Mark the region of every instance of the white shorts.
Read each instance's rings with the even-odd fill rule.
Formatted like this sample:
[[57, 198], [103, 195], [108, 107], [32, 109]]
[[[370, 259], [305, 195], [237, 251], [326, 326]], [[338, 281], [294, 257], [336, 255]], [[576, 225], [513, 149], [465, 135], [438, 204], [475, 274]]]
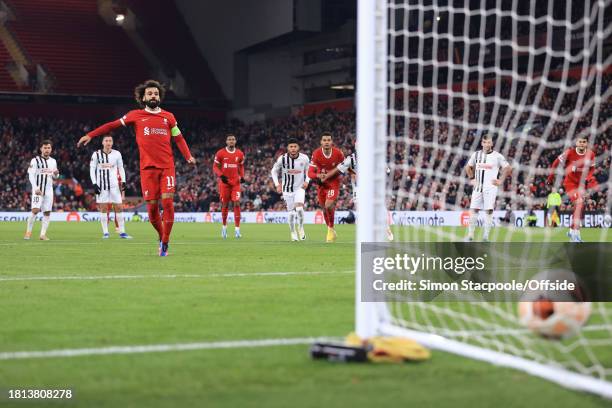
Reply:
[[44, 195], [37, 195], [33, 194], [31, 198], [31, 209], [38, 209], [43, 212], [48, 212], [52, 211], [53, 206], [54, 194], [52, 193], [48, 193]]
[[286, 203], [288, 211], [292, 211], [297, 203], [303, 204], [305, 199], [305, 191], [303, 188], [299, 188], [294, 192], [287, 192], [283, 193], [283, 199]]
[[122, 204], [122, 195], [119, 187], [113, 187], [109, 190], [101, 190], [100, 194], [96, 195], [96, 203], [107, 203]]
[[489, 188], [481, 192], [472, 192], [471, 199], [470, 209], [487, 210], [493, 210], [495, 205], [496, 196], [498, 191], [497, 187], [493, 188]]

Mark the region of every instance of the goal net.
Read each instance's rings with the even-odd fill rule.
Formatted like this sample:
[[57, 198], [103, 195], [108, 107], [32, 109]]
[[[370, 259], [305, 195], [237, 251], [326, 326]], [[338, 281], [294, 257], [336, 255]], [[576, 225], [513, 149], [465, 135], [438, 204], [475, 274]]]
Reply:
[[[511, 0], [359, 0], [358, 17], [357, 128], [359, 168], [356, 317], [357, 333], [365, 337], [376, 334], [408, 335], [432, 347], [528, 371], [571, 388], [590, 391], [612, 398], [612, 303], [593, 302], [589, 320], [576, 335], [560, 340], [549, 340], [537, 335], [519, 323], [516, 298], [448, 299], [418, 302], [391, 295], [378, 302], [364, 302], [362, 243], [386, 241], [386, 227], [391, 222], [396, 246], [401, 242], [459, 242], [465, 239], [472, 184], [464, 169], [471, 154], [481, 149], [481, 140], [486, 134], [494, 140], [493, 149], [506, 157], [513, 171], [498, 191], [490, 239], [492, 248], [509, 248], [518, 241], [540, 245], [564, 240], [571, 212], [564, 205], [544, 215], [549, 188], [545, 183], [555, 157], [575, 144], [578, 135], [584, 136], [596, 156], [595, 176], [599, 185], [585, 202], [585, 211], [592, 216], [588, 236], [591, 241], [607, 241], [611, 198], [610, 149], [612, 142], [612, 0], [523, 1]], [[532, 254], [528, 264], [512, 258], [505, 265], [508, 276], [524, 279], [537, 272]], [[531, 209], [537, 226], [532, 228], [525, 226]], [[561, 177], [556, 177], [553, 188], [563, 194]], [[560, 228], [544, 227], [557, 215]], [[483, 235], [477, 227], [476, 240]]]

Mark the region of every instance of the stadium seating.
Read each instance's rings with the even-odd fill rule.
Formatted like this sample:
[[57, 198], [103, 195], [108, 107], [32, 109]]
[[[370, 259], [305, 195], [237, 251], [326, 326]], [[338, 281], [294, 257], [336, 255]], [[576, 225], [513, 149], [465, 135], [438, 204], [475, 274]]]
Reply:
[[0, 90], [5, 91], [19, 91], [19, 87], [15, 83], [10, 74], [7, 68], [7, 64], [9, 64], [12, 60], [7, 50], [4, 45], [0, 41]]
[[124, 95], [150, 74], [145, 58], [132, 44], [122, 28], [107, 25], [98, 14], [96, 1], [66, 0], [7, 0], [7, 4], [13, 9], [16, 17], [15, 21], [9, 21], [8, 25], [33, 64], [41, 64], [55, 80], [54, 90], [58, 93], [79, 94]]

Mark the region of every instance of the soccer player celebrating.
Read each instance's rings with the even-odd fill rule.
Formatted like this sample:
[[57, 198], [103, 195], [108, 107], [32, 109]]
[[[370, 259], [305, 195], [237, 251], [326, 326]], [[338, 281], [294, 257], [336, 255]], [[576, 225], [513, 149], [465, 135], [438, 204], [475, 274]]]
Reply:
[[242, 151], [236, 147], [236, 139], [235, 135], [230, 133], [226, 137], [226, 147], [221, 149], [215, 154], [213, 166], [213, 170], [218, 178], [218, 186], [220, 198], [222, 206], [222, 238], [227, 239], [227, 220], [229, 208], [229, 202], [233, 203], [235, 230], [235, 238], [241, 238], [240, 229], [240, 207], [241, 183], [244, 182], [244, 155]]
[[[482, 149], [472, 154], [465, 168], [468, 177], [473, 180], [473, 189], [471, 198], [469, 223], [467, 241], [474, 241], [474, 232], [477, 221], [479, 210], [484, 209], [486, 213], [484, 228], [483, 241], [488, 241], [490, 230], [493, 225], [493, 211], [499, 186], [503, 186], [504, 180], [510, 175], [512, 168], [504, 157], [499, 153], [492, 150], [493, 143], [490, 135], [484, 135], [481, 142]], [[500, 179], [497, 177], [501, 168], [502, 172]]]
[[[100, 213], [100, 218], [103, 234], [103, 239], [108, 239], [110, 235], [108, 231], [108, 213], [112, 205], [115, 213], [115, 220], [118, 225], [121, 239], [132, 239], [125, 231], [125, 226], [122, 211], [122, 193], [125, 189], [126, 183], [125, 184], [126, 176], [123, 164], [122, 156], [120, 152], [112, 149], [113, 145], [113, 140], [112, 136], [108, 135], [103, 137], [102, 143], [103, 149], [95, 151], [92, 155], [90, 162], [90, 175]], [[121, 182], [119, 181], [118, 174], [120, 178]]]
[[335, 207], [339, 195], [340, 179], [340, 175], [336, 173], [333, 177], [326, 178], [326, 173], [330, 172], [336, 168], [336, 166], [344, 161], [344, 156], [340, 149], [333, 147], [332, 133], [327, 132], [322, 133], [320, 142], [321, 148], [314, 151], [308, 172], [308, 176], [317, 182], [318, 186], [317, 191], [317, 196], [320, 206], [323, 210], [324, 217], [328, 230], [326, 238], [326, 243], [335, 242], [336, 238], [336, 233], [334, 229], [334, 223]]
[[[273, 181], [278, 193], [282, 195], [283, 199], [286, 203], [289, 214], [289, 224], [292, 241], [298, 241], [298, 232], [300, 240], [305, 240], [305, 234], [303, 226], [304, 220], [304, 211], [305, 191], [308, 187], [309, 181], [308, 173], [309, 163], [309, 159], [307, 155], [299, 152], [300, 146], [296, 140], [292, 139], [287, 142], [287, 152], [279, 157], [273, 166], [271, 173]], [[279, 182], [279, 170], [282, 176], [282, 183]]]
[[[143, 109], [133, 110], [117, 120], [105, 124], [82, 136], [76, 146], [87, 145], [92, 138], [107, 134], [118, 127], [130, 125], [134, 127], [140, 158], [141, 187], [144, 198], [147, 203], [149, 219], [159, 236], [159, 256], [168, 256], [169, 240], [174, 220], [174, 212], [173, 197], [176, 190], [174, 161], [171, 140], [175, 141], [181, 153], [188, 163], [195, 165], [196, 161], [192, 155], [172, 113], [161, 109], [160, 105], [164, 98], [165, 88], [158, 82], [151, 79], [135, 87], [134, 95], [137, 102]], [[160, 217], [158, 201], [160, 197], [164, 216]]]
[[41, 210], [43, 213], [42, 226], [39, 240], [48, 241], [46, 234], [50, 221], [50, 215], [53, 205], [54, 193], [53, 184], [53, 180], [58, 178], [59, 174], [57, 166], [56, 160], [50, 157], [52, 150], [52, 142], [49, 140], [43, 140], [39, 147], [40, 155], [38, 155], [31, 160], [28, 170], [28, 175], [30, 183], [32, 187], [31, 206], [31, 213], [27, 220], [27, 228], [24, 239], [28, 241], [31, 237], [33, 226], [37, 215]]
[[595, 167], [595, 153], [587, 147], [588, 143], [586, 137], [582, 136], [578, 136], [576, 140], [576, 144], [575, 148], [570, 148], [565, 151], [555, 159], [551, 166], [553, 171], [548, 177], [547, 181], [549, 185], [552, 185], [555, 179], [556, 169], [560, 164], [563, 165], [565, 171], [563, 183], [566, 192], [574, 206], [572, 224], [568, 233], [571, 242], [582, 242], [580, 234], [581, 219], [583, 214], [584, 202], [587, 190], [593, 189], [597, 187], [597, 181], [593, 175]]

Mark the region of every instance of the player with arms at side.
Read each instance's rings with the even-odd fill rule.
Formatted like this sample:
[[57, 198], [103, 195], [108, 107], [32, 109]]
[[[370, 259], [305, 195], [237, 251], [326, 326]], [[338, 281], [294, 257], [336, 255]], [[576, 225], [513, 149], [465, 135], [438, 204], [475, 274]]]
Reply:
[[240, 227], [240, 209], [241, 183], [244, 182], [244, 155], [242, 151], [236, 147], [236, 139], [235, 135], [230, 133], [226, 137], [226, 147], [219, 150], [215, 155], [213, 165], [213, 172], [218, 176], [218, 186], [222, 210], [222, 238], [227, 239], [227, 221], [229, 209], [229, 202], [233, 203], [235, 230], [235, 238], [241, 238]]
[[[92, 138], [104, 135], [120, 127], [133, 126], [139, 151], [140, 159], [141, 186], [144, 199], [147, 203], [149, 219], [159, 236], [159, 256], [168, 256], [169, 239], [174, 220], [174, 210], [173, 199], [176, 187], [175, 168], [171, 141], [174, 140], [181, 153], [187, 162], [195, 165], [196, 161], [191, 154], [186, 142], [178, 127], [177, 122], [173, 114], [160, 108], [166, 90], [158, 81], [148, 80], [135, 88], [134, 95], [137, 102], [144, 109], [132, 110], [121, 118], [105, 124], [82, 136], [76, 146], [87, 145]], [[158, 202], [161, 197], [163, 212], [163, 222], [160, 216]]]
[[28, 241], [31, 237], [33, 226], [37, 215], [41, 210], [43, 213], [42, 226], [39, 240], [48, 241], [46, 234], [50, 221], [50, 214], [52, 210], [54, 197], [53, 180], [57, 179], [59, 175], [56, 160], [50, 157], [52, 150], [52, 142], [49, 140], [43, 140], [40, 144], [39, 148], [40, 154], [33, 158], [30, 163], [28, 170], [28, 177], [32, 188], [31, 205], [31, 213], [27, 220], [27, 228], [24, 239]]
[[548, 177], [547, 182], [550, 186], [554, 183], [557, 167], [561, 164], [564, 168], [564, 174], [563, 185], [570, 200], [574, 206], [572, 224], [568, 233], [571, 242], [582, 242], [580, 231], [581, 221], [583, 214], [584, 203], [587, 190], [595, 189], [598, 184], [593, 174], [595, 167], [595, 153], [588, 148], [588, 142], [585, 136], [578, 136], [576, 140], [576, 146], [565, 151], [554, 160], [551, 167], [553, 171]]
[[343, 162], [345, 158], [341, 150], [333, 146], [332, 134], [328, 132], [324, 132], [321, 136], [321, 148], [314, 151], [308, 173], [309, 178], [313, 180], [318, 184], [317, 191], [317, 196], [319, 204], [323, 211], [324, 218], [328, 228], [326, 242], [335, 242], [336, 238], [336, 234], [334, 227], [335, 206], [339, 196], [340, 180], [340, 175], [336, 173], [333, 177], [326, 178], [326, 173], [330, 172], [335, 169], [337, 165]]
[[[304, 240], [306, 238], [303, 225], [304, 221], [304, 211], [305, 191], [307, 188], [310, 180], [308, 176], [309, 160], [308, 155], [299, 152], [300, 148], [297, 140], [291, 139], [287, 143], [287, 152], [279, 157], [274, 164], [271, 173], [273, 181], [278, 193], [282, 195], [283, 199], [286, 203], [289, 214], [289, 224], [292, 241]], [[279, 171], [282, 176], [282, 184], [279, 180]]]
[[90, 162], [90, 178], [92, 182], [100, 214], [100, 220], [102, 227], [103, 235], [103, 239], [108, 239], [110, 235], [108, 231], [109, 213], [111, 206], [113, 207], [120, 234], [120, 238], [125, 239], [132, 239], [125, 231], [125, 225], [122, 212], [122, 192], [125, 191], [126, 181], [126, 176], [121, 153], [113, 148], [113, 140], [112, 136], [108, 135], [103, 137], [102, 141], [103, 149], [93, 152]]
[[[474, 241], [474, 231], [476, 226], [479, 210], [485, 210], [486, 212], [484, 228], [483, 241], [488, 241], [490, 230], [493, 225], [493, 212], [496, 198], [499, 186], [503, 186], [503, 182], [511, 173], [512, 169], [504, 156], [492, 149], [493, 141], [489, 135], [484, 135], [481, 142], [482, 149], [472, 154], [465, 168], [467, 175], [473, 182], [474, 187], [472, 192], [470, 208], [470, 214], [467, 239], [469, 241]], [[500, 178], [497, 177], [501, 168], [502, 173]]]
[[[349, 174], [351, 178], [352, 190], [353, 202], [356, 203], [357, 195], [357, 164], [356, 153], [352, 153], [344, 159], [344, 161], [336, 166], [336, 168], [326, 174], [323, 180], [324, 182], [329, 178], [334, 177], [338, 172], [344, 175]], [[387, 239], [390, 241], [394, 241], [394, 236], [388, 224], [386, 230]]]

